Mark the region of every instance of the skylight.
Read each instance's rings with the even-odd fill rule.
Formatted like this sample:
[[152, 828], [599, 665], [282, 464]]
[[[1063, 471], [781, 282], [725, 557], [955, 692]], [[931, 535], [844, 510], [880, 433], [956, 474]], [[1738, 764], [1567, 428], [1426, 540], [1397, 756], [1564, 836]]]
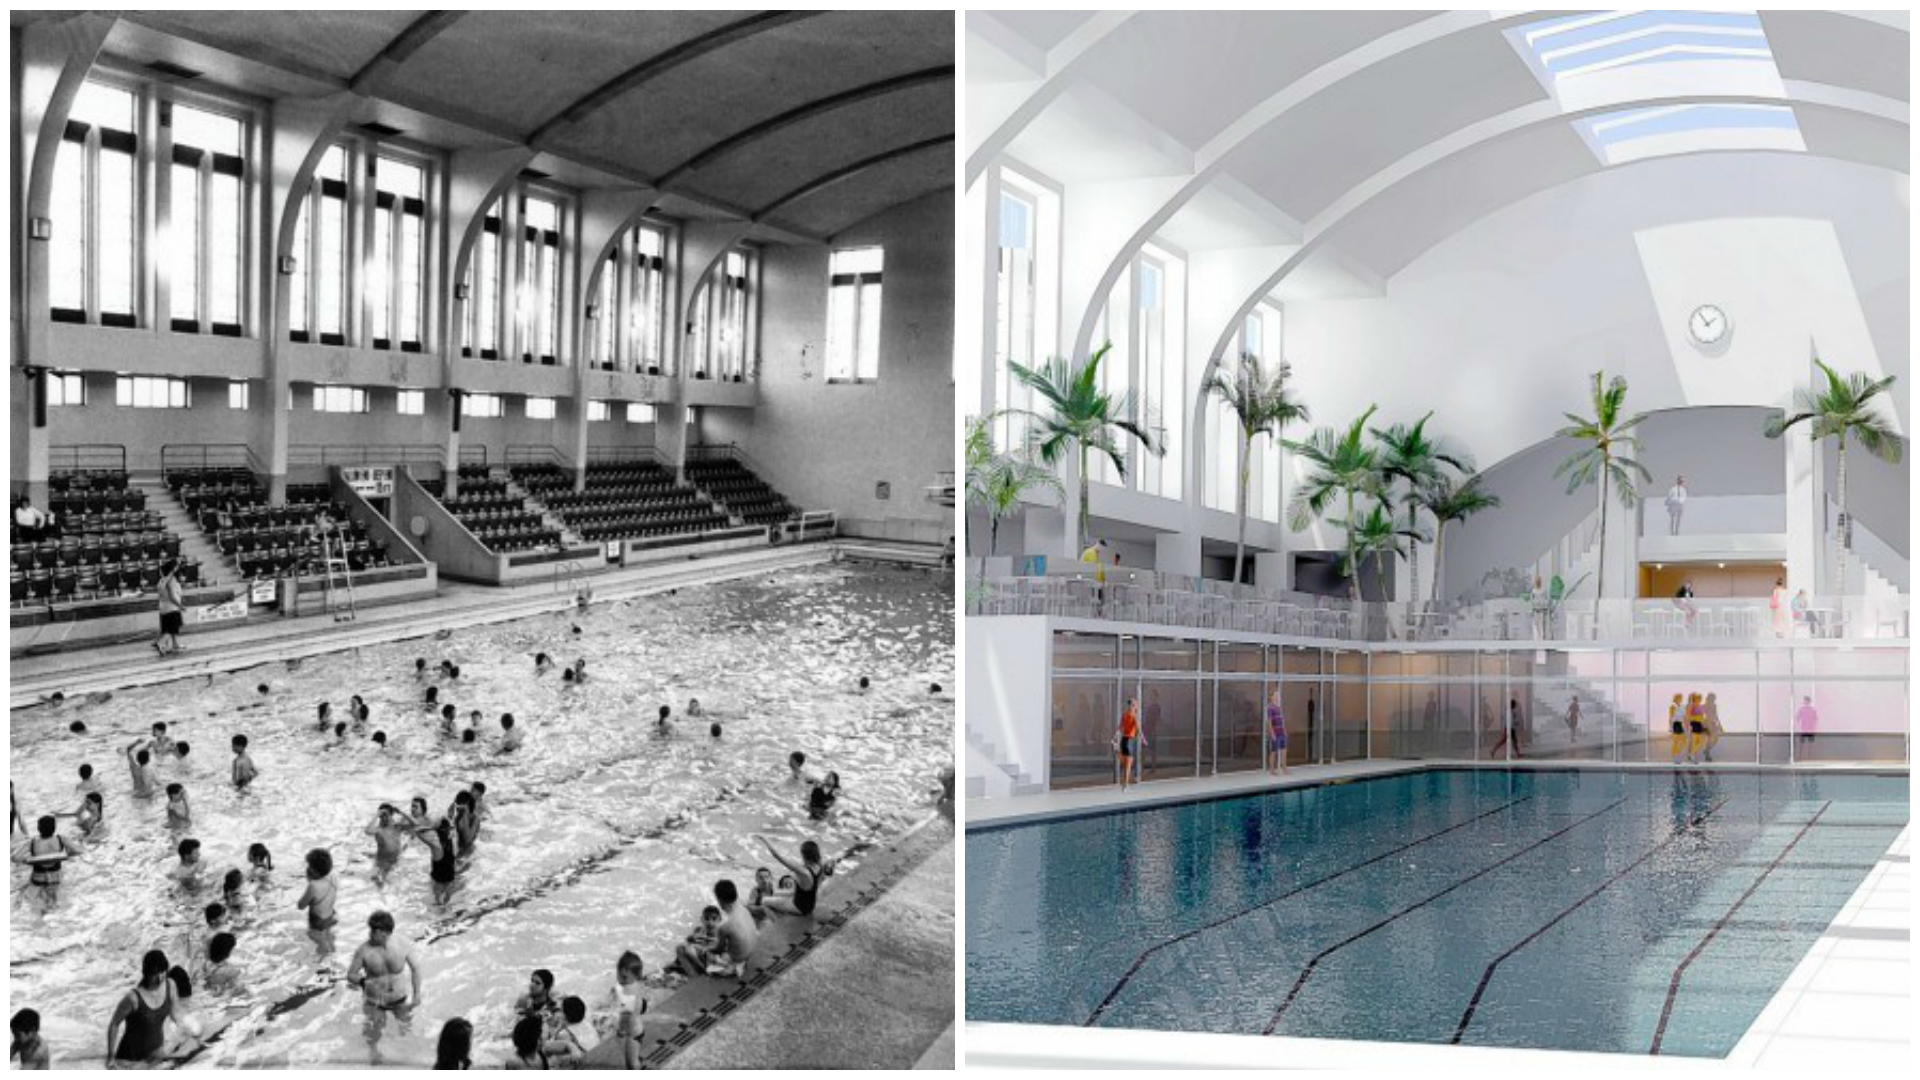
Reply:
[[[1613, 104], [1668, 97], [1780, 96], [1784, 87], [1759, 15], [1749, 11], [1622, 11], [1556, 16], [1509, 29], [1508, 39], [1564, 112], [1583, 112]], [[1577, 130], [1603, 164], [1612, 165], [1661, 155], [1712, 150], [1805, 150], [1793, 111], [1786, 106], [1705, 102], [1599, 113], [1574, 122]]]

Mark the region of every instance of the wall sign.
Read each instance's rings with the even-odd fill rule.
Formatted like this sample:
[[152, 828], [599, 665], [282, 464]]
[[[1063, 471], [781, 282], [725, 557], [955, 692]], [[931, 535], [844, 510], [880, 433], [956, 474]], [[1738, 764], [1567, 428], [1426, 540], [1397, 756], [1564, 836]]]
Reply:
[[357, 493], [367, 498], [380, 498], [392, 496], [395, 469], [390, 466], [356, 466], [341, 468], [342, 479]]

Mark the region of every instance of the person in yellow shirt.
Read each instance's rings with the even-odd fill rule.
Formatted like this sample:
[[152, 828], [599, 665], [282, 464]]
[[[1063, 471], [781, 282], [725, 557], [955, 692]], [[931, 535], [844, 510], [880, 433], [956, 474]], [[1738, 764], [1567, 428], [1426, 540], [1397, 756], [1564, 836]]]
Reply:
[[1106, 574], [1105, 570], [1107, 551], [1106, 541], [1100, 539], [1084, 550], [1080, 558], [1081, 563], [1094, 565], [1095, 571], [1095, 606], [1094, 615], [1099, 618], [1104, 612]]

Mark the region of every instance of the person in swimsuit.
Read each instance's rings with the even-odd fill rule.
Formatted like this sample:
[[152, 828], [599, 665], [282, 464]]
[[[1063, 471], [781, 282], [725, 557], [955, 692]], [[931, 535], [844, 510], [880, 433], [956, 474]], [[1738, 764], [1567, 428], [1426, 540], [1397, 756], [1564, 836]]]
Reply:
[[766, 901], [776, 895], [775, 879], [772, 870], [768, 867], [762, 866], [756, 870], [755, 883], [748, 895], [747, 905], [749, 912], [757, 923], [762, 922], [769, 916], [764, 907]]
[[840, 782], [837, 772], [829, 771], [819, 784], [813, 786], [809, 794], [809, 817], [814, 820], [823, 820], [839, 798]]
[[200, 853], [201, 845], [197, 839], [183, 838], [177, 847], [179, 862], [168, 875], [187, 891], [197, 891], [201, 885], [199, 876], [204, 868]]
[[1706, 744], [1708, 730], [1702, 696], [1696, 692], [1688, 696], [1686, 715], [1688, 734], [1686, 756], [1688, 763], [1698, 763], [1703, 748]]
[[251, 877], [257, 882], [265, 882], [273, 869], [272, 858], [269, 850], [263, 843], [255, 842], [249, 846], [248, 857]]
[[330, 702], [322, 701], [317, 705], [317, 722], [316, 729], [324, 733], [332, 726]]
[[158, 591], [159, 633], [151, 647], [162, 657], [182, 652], [177, 638], [183, 627], [184, 593], [178, 577], [179, 564], [176, 559], [169, 558], [161, 566], [161, 578]]
[[534, 1016], [527, 1016], [520, 1019], [513, 1028], [512, 1037], [514, 1055], [503, 1062], [502, 1068], [510, 1070], [544, 1070], [549, 1068], [543, 1045], [545, 1029], [544, 1021]]
[[512, 752], [521, 746], [523, 739], [523, 732], [515, 727], [515, 720], [511, 713], [504, 713], [501, 718], [501, 724], [503, 731], [503, 741], [499, 751], [503, 753]]
[[515, 1000], [514, 1009], [518, 1014], [537, 1016], [544, 1020], [558, 1009], [558, 1003], [553, 994], [555, 977], [552, 971], [543, 968], [532, 971], [526, 992]]
[[171, 967], [165, 954], [159, 950], [151, 950], [143, 957], [141, 981], [120, 999], [109, 1022], [107, 1033], [107, 1057], [110, 1062], [147, 1062], [156, 1057], [165, 1046], [165, 1022], [177, 1014], [178, 1006], [168, 975]]
[[44, 904], [49, 908], [57, 903], [64, 860], [78, 854], [62, 837], [56, 834], [57, 818], [53, 815], [42, 815], [37, 822], [38, 836], [30, 839], [25, 850], [16, 860], [31, 867], [29, 887], [38, 890]]
[[315, 942], [319, 957], [325, 959], [335, 951], [333, 930], [338, 921], [335, 909], [337, 897], [337, 885], [332, 876], [333, 864], [329, 851], [316, 847], [307, 853], [306, 864], [307, 888], [297, 903], [297, 909], [306, 909], [308, 920], [308, 937]]
[[9, 1060], [19, 1059], [21, 1070], [50, 1070], [50, 1055], [46, 1044], [40, 1033], [40, 1017], [36, 1010], [26, 1008], [15, 1013], [10, 1022], [11, 1040]]
[[89, 793], [99, 791], [99, 782], [95, 777], [92, 765], [83, 763], [79, 768], [80, 781], [76, 786], [75, 791], [83, 796]]
[[168, 734], [168, 725], [164, 722], [157, 722], [152, 725], [152, 735], [148, 745], [149, 752], [156, 763], [173, 753], [173, 741]]
[[154, 792], [155, 777], [150, 753], [144, 746], [145, 740], [137, 739], [125, 749], [125, 753], [129, 764], [133, 785], [135, 798], [150, 798]]
[[463, 857], [470, 855], [477, 840], [479, 822], [472, 792], [467, 789], [457, 793], [450, 810], [456, 844], [457, 856]]
[[424, 826], [416, 830], [416, 835], [426, 843], [430, 852], [430, 877], [434, 902], [443, 906], [449, 903], [457, 881], [458, 867], [455, 846], [457, 841], [452, 824], [445, 816], [435, 824]]
[[363, 831], [375, 839], [376, 849], [372, 879], [378, 885], [384, 887], [401, 854], [402, 847], [413, 823], [390, 804], [384, 803], [379, 806], [375, 819]]
[[1128, 698], [1116, 731], [1114, 743], [1119, 760], [1121, 790], [1126, 790], [1132, 782], [1133, 764], [1140, 732], [1139, 710], [1137, 698]]
[[1287, 735], [1280, 690], [1275, 689], [1270, 695], [1265, 711], [1265, 715], [1268, 731], [1268, 773], [1283, 775], [1287, 772]]
[[644, 1023], [641, 1018], [647, 1010], [647, 1001], [641, 993], [645, 976], [644, 962], [637, 954], [629, 950], [622, 953], [616, 964], [616, 979], [610, 990], [595, 1025], [603, 1039], [621, 1039], [624, 1068], [638, 1068], [640, 1044], [644, 1034]]
[[79, 834], [84, 837], [91, 837], [104, 821], [104, 797], [97, 791], [91, 791], [86, 794], [80, 807], [71, 815], [55, 815], [74, 817]]
[[[403, 1035], [407, 1032], [413, 1012], [422, 1005], [422, 984], [420, 967], [405, 943], [394, 938], [395, 920], [387, 911], [376, 911], [368, 917], [369, 937], [355, 952], [347, 973], [347, 983], [362, 990], [366, 1040], [374, 1063], [383, 1061], [377, 1044], [384, 1031], [387, 1013], [398, 1018]], [[410, 992], [406, 981], [410, 976]]]
[[776, 859], [792, 873], [796, 887], [790, 896], [769, 897], [762, 906], [767, 910], [782, 914], [808, 916], [814, 911], [823, 878], [833, 873], [833, 863], [829, 860], [823, 860], [817, 843], [810, 840], [803, 843], [800, 850], [801, 857], [798, 863], [781, 854], [765, 836], [756, 836]]
[[[758, 932], [752, 918], [739, 903], [739, 895], [735, 883], [729, 879], [720, 879], [713, 888], [713, 896], [724, 917], [718, 930], [720, 948], [728, 964], [728, 970], [742, 971], [757, 941]], [[691, 976], [709, 973], [708, 964], [713, 955], [704, 950], [696, 950], [694, 946], [683, 943], [676, 950], [676, 965]]]
[[232, 748], [235, 756], [232, 766], [232, 777], [234, 785], [243, 792], [247, 790], [258, 772], [248, 752], [249, 739], [245, 734], [235, 734], [232, 740]]
[[441, 1030], [436, 1050], [434, 1070], [462, 1071], [472, 1069], [471, 1052], [473, 1030], [471, 1023], [463, 1018], [456, 1017], [446, 1021]]
[[241, 975], [239, 968], [230, 959], [238, 941], [233, 933], [224, 931], [212, 935], [207, 942], [207, 969], [203, 977], [203, 984], [208, 990], [225, 993], [238, 988]]
[[673, 732], [673, 725], [670, 720], [671, 712], [671, 705], [659, 705], [656, 723], [655, 734], [660, 737], [670, 737]]
[[177, 829], [192, 828], [192, 813], [184, 787], [177, 782], [168, 784], [166, 788], [167, 799], [166, 822], [168, 828]]
[[804, 752], [796, 750], [789, 755], [788, 762], [791, 779], [807, 783], [813, 782], [805, 767], [807, 758]]

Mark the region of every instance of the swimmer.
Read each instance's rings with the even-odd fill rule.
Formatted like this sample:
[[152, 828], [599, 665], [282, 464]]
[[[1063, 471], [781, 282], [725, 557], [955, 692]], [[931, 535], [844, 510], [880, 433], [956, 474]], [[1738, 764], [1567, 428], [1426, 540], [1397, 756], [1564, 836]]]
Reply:
[[189, 744], [185, 741], [175, 741], [174, 746], [175, 763], [185, 772], [186, 762], [190, 749]]
[[574, 681], [578, 683], [584, 683], [587, 676], [586, 671], [587, 664], [584, 658], [577, 659], [572, 669]]
[[135, 798], [148, 798], [154, 794], [154, 773], [149, 752], [142, 747], [145, 740], [136, 740], [124, 750], [128, 760], [133, 783], [134, 794]]
[[470, 786], [468, 790], [473, 797], [473, 810], [476, 821], [485, 815], [486, 809], [484, 801], [487, 789], [483, 781], [475, 781]]
[[167, 827], [181, 829], [190, 828], [192, 824], [191, 808], [183, 785], [176, 783], [169, 783], [166, 788], [167, 799], [166, 816]]
[[457, 720], [457, 710], [453, 704], [447, 703], [440, 710], [442, 731], [450, 736], [456, 730]]
[[180, 841], [177, 847], [179, 862], [168, 874], [171, 879], [188, 891], [195, 891], [202, 885], [199, 876], [204, 868], [200, 854], [201, 844], [197, 839], [185, 838]]
[[[458, 868], [454, 845], [456, 841], [451, 822], [443, 817], [435, 824], [419, 824], [414, 833], [429, 848], [431, 890], [434, 901], [443, 906], [449, 903], [457, 881]], [[425, 813], [425, 800], [415, 800], [422, 818]]]
[[350, 707], [353, 721], [358, 724], [364, 724], [370, 718], [370, 708], [357, 693], [350, 699]]
[[515, 720], [511, 713], [503, 713], [501, 719], [501, 724], [503, 731], [503, 741], [499, 752], [503, 753], [515, 751], [523, 744], [523, 731], [515, 727]]
[[823, 859], [817, 843], [811, 840], [802, 843], [798, 864], [781, 854], [766, 837], [756, 835], [772, 856], [790, 871], [795, 884], [791, 895], [771, 898], [763, 905], [770, 911], [781, 914], [808, 916], [814, 911], [824, 878], [834, 873], [834, 860]]
[[151, 754], [156, 761], [172, 752], [172, 742], [168, 735], [168, 728], [166, 722], [157, 722], [152, 725], [152, 734], [148, 748]]
[[450, 664], [447, 673], [449, 679], [456, 680], [460, 677], [461, 671], [457, 664]]
[[645, 976], [644, 963], [638, 954], [628, 950], [617, 959], [615, 980], [604, 1003], [598, 1026], [604, 1038], [617, 1038], [623, 1040], [624, 1065], [628, 1068], [638, 1068], [640, 1042], [644, 1035], [644, 1025], [641, 1019], [647, 1009], [647, 1001], [641, 994]]
[[587, 1010], [585, 1000], [576, 996], [567, 996], [560, 1003], [560, 1024], [550, 1026], [545, 1047], [551, 1066], [565, 1069], [585, 1067], [585, 1060], [588, 1054], [599, 1042], [599, 1038], [587, 1024]]
[[40, 1017], [36, 1010], [25, 1008], [15, 1013], [10, 1021], [11, 1039], [9, 1061], [18, 1058], [20, 1070], [50, 1070], [50, 1055], [45, 1041], [40, 1034]]
[[253, 842], [248, 849], [249, 873], [256, 882], [265, 882], [273, 869], [272, 857], [268, 848], [263, 843]]
[[258, 771], [248, 752], [249, 740], [245, 734], [235, 734], [232, 739], [232, 748], [235, 756], [232, 766], [232, 779], [235, 787], [244, 792], [258, 775]]
[[330, 702], [322, 701], [317, 706], [317, 729], [323, 732], [327, 731], [332, 725], [331, 716], [331, 707]]
[[661, 736], [671, 736], [674, 727], [670, 722], [671, 706], [662, 704], [659, 708], [656, 724], [656, 733]]
[[309, 937], [316, 945], [319, 957], [324, 960], [332, 954], [335, 948], [333, 930], [338, 921], [335, 911], [338, 888], [332, 876], [333, 863], [329, 852], [321, 847], [309, 851], [306, 857], [307, 888], [295, 906], [307, 911]]
[[690, 698], [686, 710], [687, 715], [690, 717], [699, 718], [705, 715], [703, 708], [697, 698]]
[[108, 1065], [118, 1062], [147, 1062], [157, 1057], [165, 1046], [165, 1025], [169, 1017], [180, 1023], [184, 1017], [184, 1011], [175, 996], [175, 986], [168, 978], [171, 967], [165, 953], [156, 949], [146, 953], [143, 959], [141, 981], [118, 1001], [109, 1023], [107, 1034]]
[[347, 983], [363, 993], [364, 1033], [374, 1063], [383, 1061], [377, 1044], [384, 1033], [387, 1013], [398, 1018], [402, 1034], [408, 1033], [413, 1012], [423, 1004], [421, 971], [407, 944], [395, 937], [396, 924], [392, 914], [378, 909], [368, 917], [368, 940], [357, 948], [347, 971]]
[[99, 791], [98, 781], [94, 777], [94, 771], [92, 765], [83, 763], [79, 768], [80, 783], [76, 786], [76, 793], [83, 795]]
[[87, 727], [83, 721], [75, 720], [70, 723], [69, 728], [70, 733], [77, 734], [83, 734], [87, 733]]
[[722, 725], [717, 721], [710, 724], [709, 733], [712, 738], [720, 738], [723, 733]]
[[384, 887], [391, 872], [399, 860], [405, 840], [415, 822], [389, 803], [382, 803], [378, 808], [375, 819], [364, 829], [365, 834], [374, 837], [376, 847], [372, 879], [376, 884]]
[[384, 731], [376, 731], [372, 737], [372, 741], [378, 749], [385, 750], [388, 746], [388, 737]]
[[415, 679], [418, 680], [426, 678], [428, 674], [427, 667], [427, 661], [423, 658], [416, 658], [415, 662], [414, 675]]
[[477, 731], [472, 728], [466, 728], [461, 733], [461, 740], [463, 745], [470, 745], [477, 742]]
[[333, 731], [334, 739], [334, 745], [339, 745], [345, 742], [347, 731], [347, 725], [345, 721], [335, 723]]
[[25, 850], [14, 860], [30, 867], [29, 887], [38, 890], [43, 904], [49, 908], [57, 903], [64, 861], [79, 854], [63, 837], [56, 834], [57, 820], [54, 815], [42, 815], [37, 822], [38, 835], [29, 840]]
[[432, 710], [438, 708], [439, 704], [438, 688], [435, 686], [429, 686], [426, 691], [423, 700], [423, 704], [427, 709]]
[[563, 682], [571, 683], [575, 683], [575, 671], [571, 667], [563, 669], [562, 678]]
[[750, 891], [747, 903], [748, 910], [757, 922], [763, 922], [767, 917], [767, 913], [764, 909], [765, 902], [778, 894], [776, 890], [773, 873], [769, 867], [761, 866], [755, 872], [755, 883]]
[[270, 693], [270, 685], [264, 682], [257, 685], [256, 689], [258, 694], [265, 696]]
[[939, 696], [943, 691], [942, 684], [935, 682], [930, 684], [929, 694], [935, 696]]
[[792, 875], [781, 875], [777, 881], [775, 896], [791, 897], [797, 888], [796, 881]]
[[479, 821], [472, 792], [463, 790], [457, 793], [450, 810], [453, 823], [457, 852], [460, 856], [470, 854], [478, 838]]
[[790, 771], [790, 779], [812, 784], [813, 780], [811, 775], [805, 768], [807, 759], [804, 752], [796, 750], [789, 755], [788, 763]]
[[246, 902], [243, 891], [246, 877], [239, 868], [232, 868], [227, 871], [222, 880], [222, 901], [230, 914], [237, 915]]
[[858, 692], [865, 695], [871, 688], [870, 680], [868, 676], [862, 675], [858, 681]]
[[809, 793], [808, 802], [809, 816], [814, 820], [823, 820], [838, 799], [840, 784], [837, 772], [829, 771], [820, 783], [813, 786]]
[[558, 1010], [558, 1003], [552, 994], [555, 978], [551, 971], [543, 968], [534, 970], [529, 980], [527, 992], [515, 1000], [514, 1011], [524, 1016], [545, 1016]]
[[203, 977], [203, 985], [211, 991], [226, 993], [238, 988], [240, 974], [238, 968], [230, 959], [238, 941], [233, 933], [224, 931], [214, 934], [209, 940], [207, 946], [208, 967]]
[[104, 800], [102, 794], [96, 790], [88, 792], [84, 797], [80, 807], [72, 814], [55, 816], [70, 816], [76, 819], [76, 827], [82, 837], [89, 837], [103, 824], [104, 812]]
[[471, 1023], [463, 1018], [456, 1017], [446, 1021], [441, 1030], [436, 1050], [434, 1070], [462, 1071], [472, 1069], [471, 1053], [473, 1031]]

